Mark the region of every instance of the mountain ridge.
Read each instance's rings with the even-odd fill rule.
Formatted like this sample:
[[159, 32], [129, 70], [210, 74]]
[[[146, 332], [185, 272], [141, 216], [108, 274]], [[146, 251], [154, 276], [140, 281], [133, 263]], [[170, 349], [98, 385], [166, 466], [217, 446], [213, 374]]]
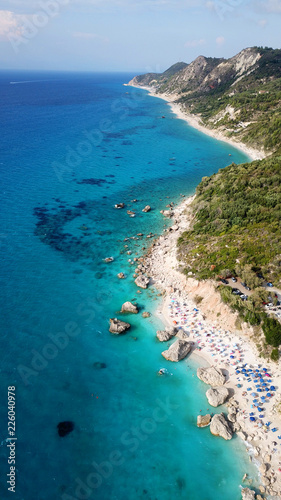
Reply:
[[262, 148], [268, 153], [276, 151], [280, 148], [281, 122], [281, 50], [277, 49], [258, 47], [248, 47], [229, 59], [219, 58], [211, 58], [200, 55], [190, 63], [177, 63], [163, 73], [151, 73], [134, 77], [128, 84], [134, 86], [151, 88], [159, 96], [163, 95], [173, 101], [181, 105], [182, 111], [200, 117], [202, 124], [211, 129], [217, 129], [227, 137], [233, 137], [246, 144]]

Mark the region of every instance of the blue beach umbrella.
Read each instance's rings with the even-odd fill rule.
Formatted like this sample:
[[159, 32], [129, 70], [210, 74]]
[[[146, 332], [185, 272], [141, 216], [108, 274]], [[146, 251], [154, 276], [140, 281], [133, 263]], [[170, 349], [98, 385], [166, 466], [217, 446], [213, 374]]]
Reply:
[[253, 416], [254, 414], [254, 412], [252, 412], [248, 415]]
[[255, 421], [255, 418], [254, 417], [250, 417], [250, 421]]
[[255, 397], [257, 395], [255, 394], [257, 393], [253, 392], [252, 391], [251, 396]]
[[270, 386], [270, 390], [275, 391], [276, 390], [274, 386]]
[[262, 392], [262, 389], [258, 388], [257, 391], [258, 392]]

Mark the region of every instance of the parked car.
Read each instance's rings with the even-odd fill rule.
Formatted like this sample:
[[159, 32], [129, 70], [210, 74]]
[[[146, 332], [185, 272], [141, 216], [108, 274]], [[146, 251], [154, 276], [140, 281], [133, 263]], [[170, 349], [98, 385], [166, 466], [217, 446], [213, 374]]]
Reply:
[[237, 282], [237, 279], [235, 277], [233, 277], [231, 278], [232, 282], [235, 282], [233, 283]]
[[248, 299], [248, 296], [244, 294], [243, 294], [241, 295], [240, 296], [240, 297], [243, 301]]
[[221, 279], [221, 282], [225, 284], [229, 284], [229, 282], [225, 279]]
[[246, 283], [242, 282], [241, 281], [241, 285], [244, 287], [246, 287]]
[[235, 288], [233, 288], [232, 291], [233, 294], [238, 295], [242, 295], [242, 293], [239, 289]]
[[251, 288], [246, 285], [245, 286], [246, 291], [247, 290], [251, 290]]
[[264, 278], [262, 274], [263, 273], [257, 273], [257, 277], [261, 279], [265, 279]]
[[273, 287], [273, 284], [270, 282], [269, 281], [266, 285], [266, 286], [271, 287]]

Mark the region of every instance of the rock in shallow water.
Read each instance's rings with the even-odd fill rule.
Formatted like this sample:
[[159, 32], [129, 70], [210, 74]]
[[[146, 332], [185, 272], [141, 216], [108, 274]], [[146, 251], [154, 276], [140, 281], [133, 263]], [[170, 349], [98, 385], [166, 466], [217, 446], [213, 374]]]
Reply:
[[197, 418], [197, 427], [202, 428], [207, 426], [210, 425], [211, 419], [211, 415], [209, 414], [205, 415], [199, 415]]
[[255, 500], [255, 492], [252, 490], [248, 488], [243, 488], [242, 491], [242, 499], [245, 500]]
[[122, 305], [121, 312], [124, 313], [131, 313], [136, 314], [140, 311], [138, 311], [138, 307], [132, 303], [128, 301]]
[[63, 421], [65, 422], [61, 422], [57, 425], [58, 433], [60, 437], [64, 437], [68, 434], [74, 430], [74, 423], [70, 421]]
[[230, 440], [232, 437], [233, 433], [231, 428], [223, 413], [219, 414], [217, 414], [213, 416], [210, 426], [210, 430], [213, 435], [222, 437], [226, 440]]
[[198, 368], [197, 373], [197, 377], [205, 383], [215, 387], [223, 385], [225, 382], [225, 377], [220, 369], [218, 369], [214, 367], [210, 367], [206, 368]]
[[224, 403], [227, 399], [229, 395], [228, 389], [222, 386], [220, 387], [211, 388], [206, 392], [206, 396], [210, 405], [214, 407], [216, 407]]
[[149, 318], [151, 315], [149, 312], [145, 311], [142, 313], [142, 317], [145, 318]]
[[158, 330], [157, 333], [157, 338], [162, 342], [170, 340], [172, 337], [176, 335], [178, 331], [176, 328], [172, 327], [166, 327], [164, 331]]
[[110, 332], [115, 334], [119, 334], [123, 333], [128, 330], [131, 326], [130, 324], [117, 319], [118, 318], [113, 318], [111, 319], [110, 320], [110, 326], [109, 330]]
[[141, 288], [146, 289], [148, 287], [150, 280], [147, 276], [143, 275], [139, 275], [136, 279], [135, 281], [136, 285], [140, 287]]
[[150, 211], [151, 211], [151, 207], [149, 205], [145, 206], [145, 208], [141, 211], [146, 213]]
[[177, 362], [185, 358], [190, 351], [191, 349], [191, 343], [181, 340], [177, 339], [170, 347], [168, 350], [162, 352], [162, 356], [166, 359], [175, 362]]

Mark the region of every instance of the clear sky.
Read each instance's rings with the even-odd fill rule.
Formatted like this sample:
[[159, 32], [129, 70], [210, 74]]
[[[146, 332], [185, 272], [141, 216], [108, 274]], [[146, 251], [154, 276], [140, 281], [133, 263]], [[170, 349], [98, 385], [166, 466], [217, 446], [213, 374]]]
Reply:
[[30, 69], [104, 71], [161, 72], [177, 61], [190, 62], [199, 55], [218, 57], [231, 57], [244, 48], [255, 45], [280, 48], [281, 0], [0, 0], [0, 69]]

